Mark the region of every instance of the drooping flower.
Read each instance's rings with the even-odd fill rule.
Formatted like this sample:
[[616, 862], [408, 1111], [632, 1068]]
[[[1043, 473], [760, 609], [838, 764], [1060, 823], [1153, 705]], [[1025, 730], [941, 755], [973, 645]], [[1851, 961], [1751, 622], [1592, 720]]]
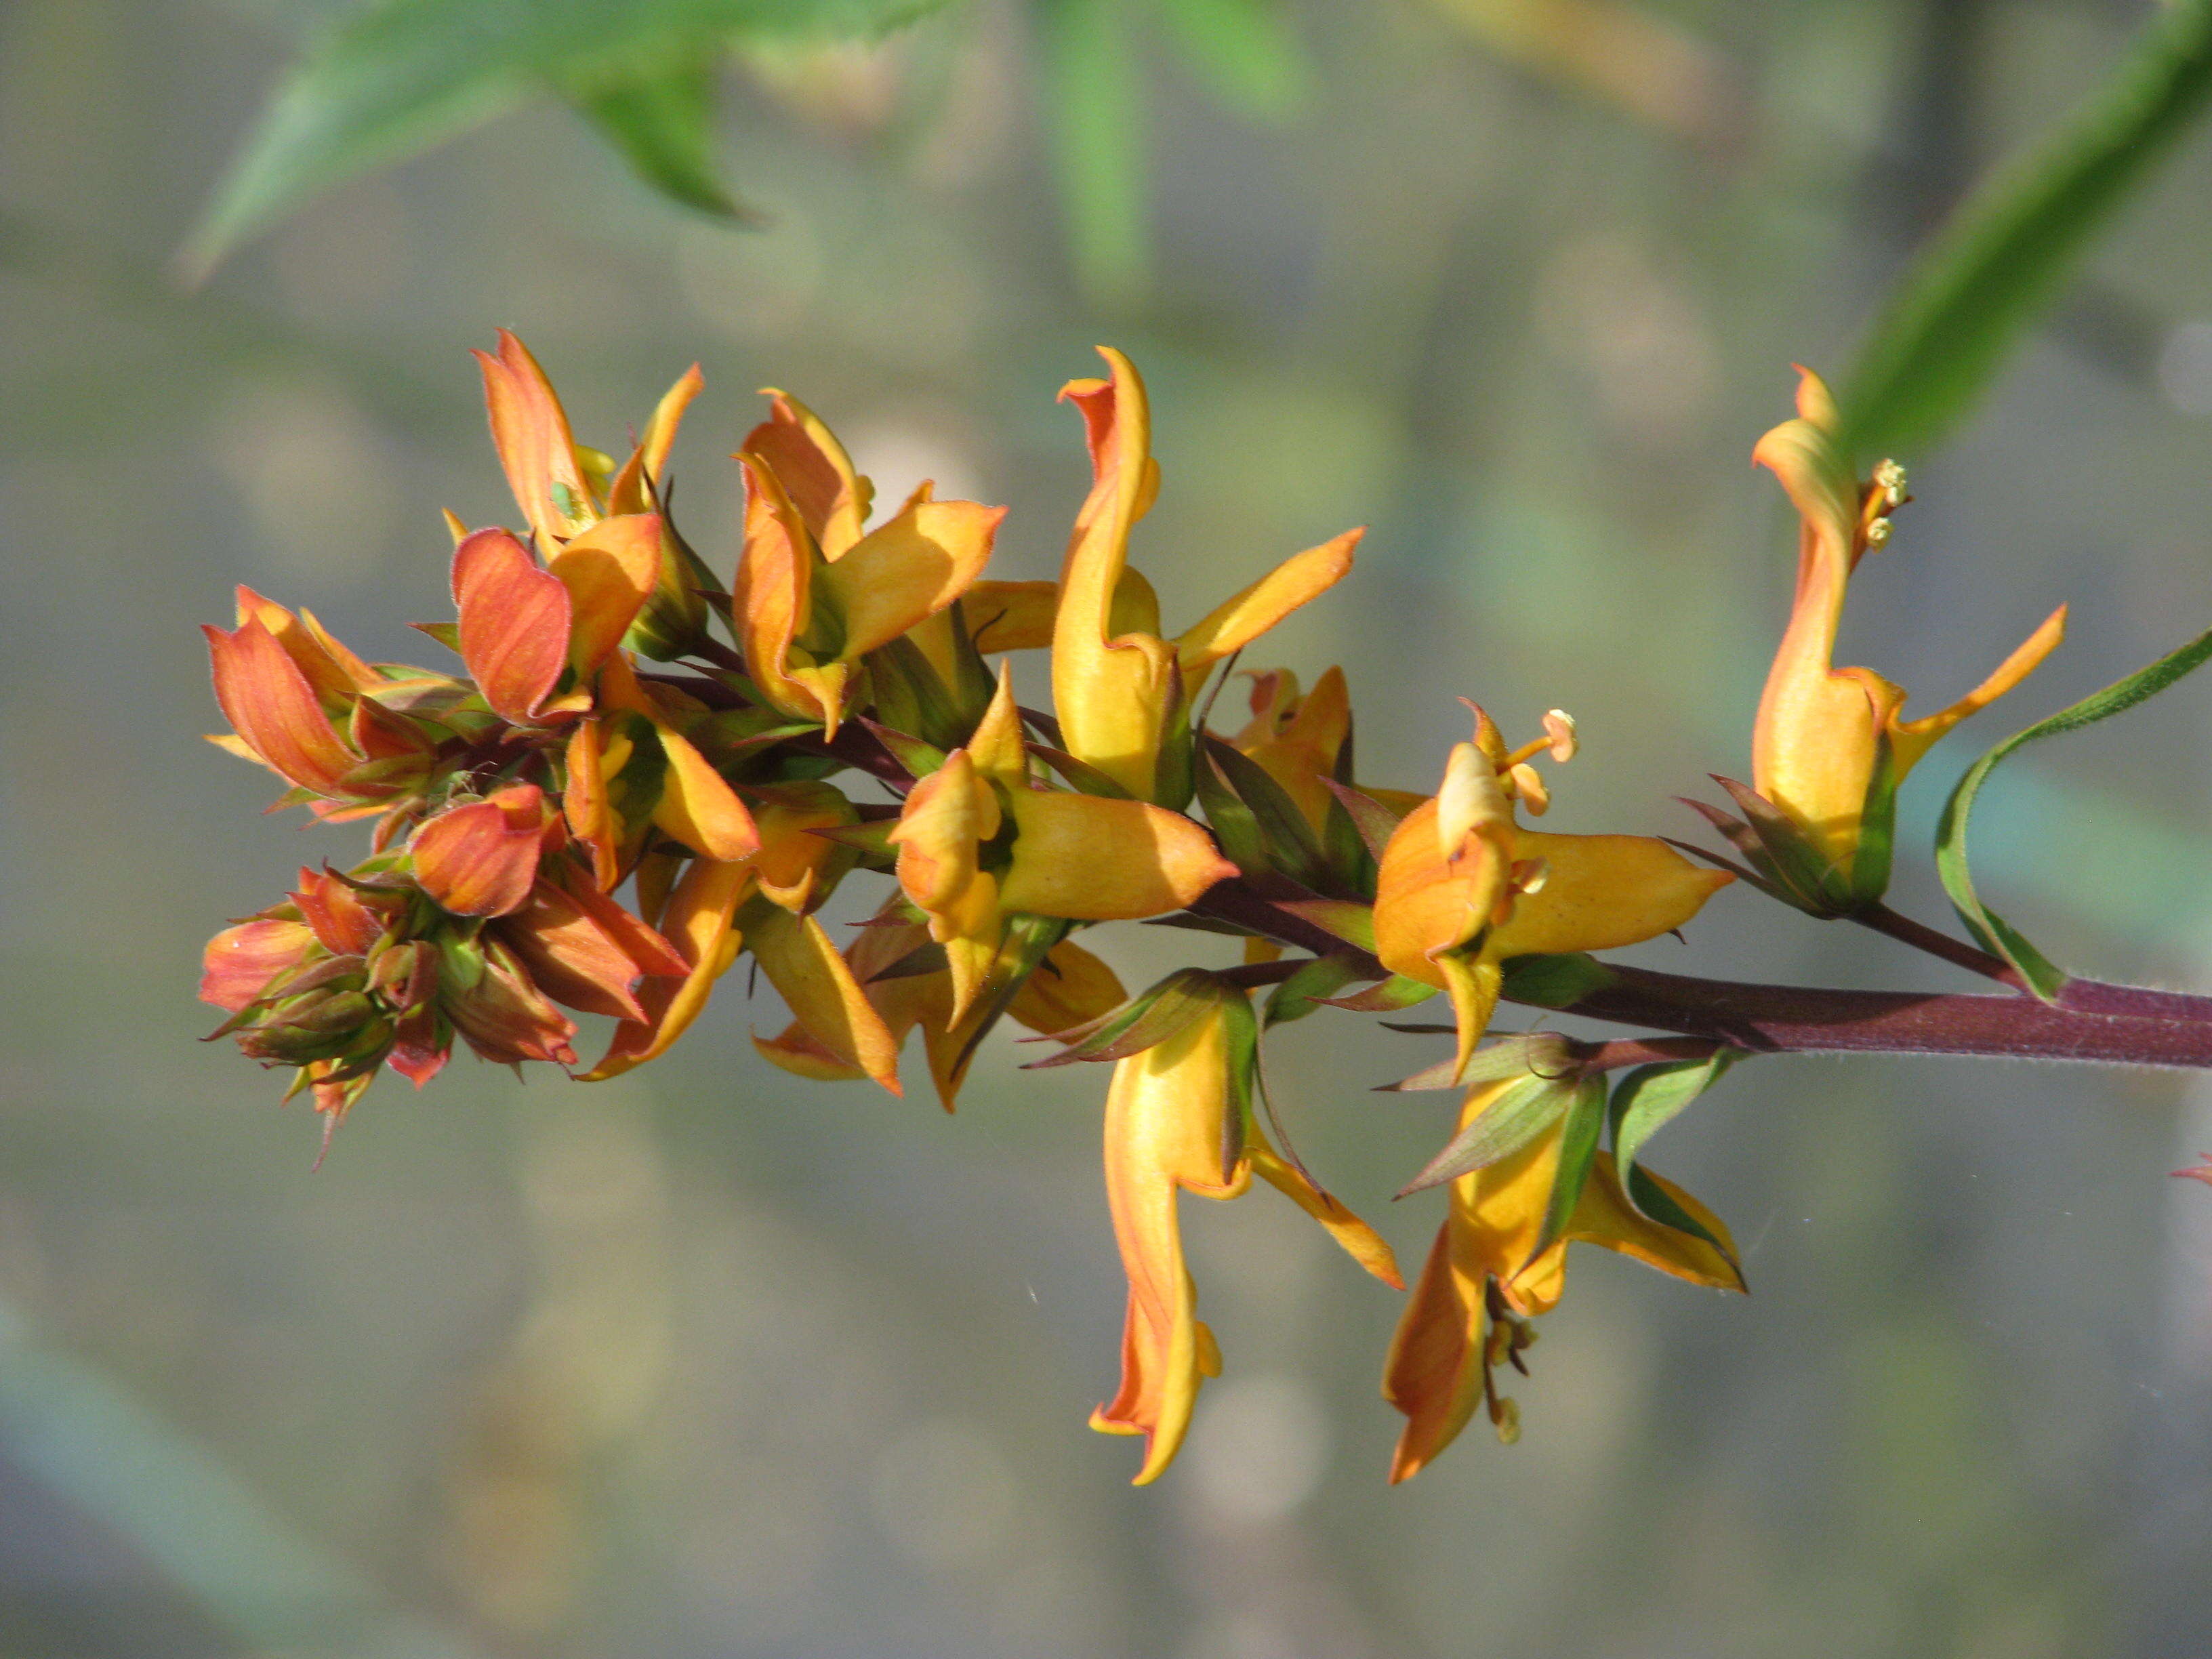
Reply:
[[[1395, 1483], [1415, 1475], [1448, 1446], [1481, 1406], [1508, 1440], [1518, 1436], [1518, 1409], [1498, 1393], [1494, 1371], [1504, 1364], [1522, 1369], [1519, 1357], [1534, 1337], [1526, 1321], [1555, 1307], [1563, 1291], [1567, 1246], [1577, 1240], [1601, 1245], [1692, 1283], [1740, 1291], [1744, 1285], [1726, 1225], [1683, 1190], [1639, 1168], [1638, 1180], [1650, 1180], [1705, 1237], [1661, 1224], [1638, 1211], [1624, 1192], [1611, 1153], [1599, 1150], [1570, 1218], [1554, 1239], [1540, 1249], [1561, 1157], [1566, 1118], [1516, 1150], [1450, 1182], [1447, 1214], [1395, 1333], [1385, 1368], [1383, 1396], [1407, 1418], [1389, 1478]], [[1476, 1085], [1468, 1094], [1459, 1121], [1463, 1130], [1522, 1079], [1515, 1074]]]
[[[1188, 714], [1212, 668], [1348, 574], [1362, 531], [1353, 530], [1295, 556], [1233, 596], [1172, 641], [1161, 637], [1158, 599], [1149, 582], [1127, 562], [1131, 531], [1151, 508], [1159, 487], [1159, 467], [1150, 453], [1148, 404], [1142, 379], [1124, 355], [1102, 346], [1110, 378], [1071, 380], [1060, 395], [1077, 405], [1084, 418], [1095, 482], [1077, 517], [1060, 580], [1052, 653], [1054, 702], [1066, 750], [1143, 800], [1179, 806], [1188, 796]], [[1171, 751], [1178, 726], [1185, 730], [1181, 757]]]
[[1133, 1483], [1148, 1484], [1166, 1469], [1182, 1442], [1201, 1382], [1221, 1372], [1220, 1351], [1209, 1328], [1196, 1317], [1196, 1290], [1184, 1258], [1177, 1211], [1179, 1192], [1224, 1200], [1243, 1194], [1255, 1172], [1315, 1217], [1364, 1268], [1395, 1288], [1403, 1287], [1388, 1243], [1270, 1146], [1250, 1113], [1255, 1022], [1243, 991], [1219, 984], [1194, 1018], [1162, 1042], [1115, 1061], [1105, 1113], [1106, 1184], [1117, 1243], [1129, 1282], [1120, 1389], [1090, 1419], [1103, 1432], [1146, 1436], [1146, 1455]]
[[1569, 836], [1528, 830], [1516, 822], [1516, 801], [1535, 805], [1543, 792], [1527, 761], [1536, 752], [1565, 746], [1556, 732], [1509, 755], [1492, 723], [1479, 714], [1475, 740], [1454, 747], [1439, 794], [1407, 815], [1390, 838], [1381, 862], [1374, 918], [1376, 956], [1395, 974], [1449, 991], [1454, 1006], [1462, 1068], [1497, 1007], [1505, 961], [1517, 956], [1593, 951], [1636, 944], [1683, 926], [1731, 876], [1697, 866], [1656, 839], [1627, 835]]
[[1784, 816], [1815, 855], [1825, 888], [1811, 900], [1836, 914], [1878, 900], [1887, 883], [1893, 794], [1897, 785], [1941, 737], [2022, 681], [2063, 640], [2067, 607], [2060, 606], [1979, 685], [1948, 708], [1914, 720], [1903, 718], [1906, 691], [1869, 668], [1832, 665], [1850, 577], [1862, 557], [1890, 538], [1890, 513], [1905, 500], [1904, 476], [1893, 462], [1883, 462], [1863, 488], [1836, 439], [1841, 422], [1834, 401], [1819, 376], [1801, 368], [1796, 416], [1765, 434], [1753, 455], [1779, 479], [1802, 520], [1793, 610], [1760, 700], [1753, 740], [1753, 788]]

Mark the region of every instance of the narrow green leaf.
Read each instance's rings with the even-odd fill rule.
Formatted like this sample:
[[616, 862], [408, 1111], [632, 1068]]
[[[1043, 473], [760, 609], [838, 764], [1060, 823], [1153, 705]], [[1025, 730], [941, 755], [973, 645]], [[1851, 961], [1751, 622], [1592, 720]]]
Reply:
[[2212, 0], [2179, 0], [2167, 6], [2088, 104], [2033, 149], [1980, 186], [1917, 256], [1861, 350], [1842, 398], [1844, 453], [1871, 455], [1925, 447], [1945, 434], [1992, 380], [2024, 327], [2060, 286], [2107, 220], [2203, 111], [2212, 90]]
[[1532, 1261], [1558, 1240], [1566, 1228], [1589, 1177], [1607, 1117], [1607, 1091], [1602, 1076], [1586, 1076], [1578, 1082], [1567, 1105], [1561, 1135], [1559, 1158], [1538, 1241], [1529, 1255]]
[[2010, 963], [2034, 994], [2047, 1002], [2055, 1001], [2068, 976], [1980, 900], [1971, 876], [1966, 846], [1970, 815], [1977, 795], [1997, 764], [2029, 742], [2086, 727], [2140, 704], [2172, 684], [2212, 656], [2212, 629], [2142, 669], [2004, 740], [1977, 761], [1961, 778], [1944, 807], [1936, 830], [1935, 854], [1938, 874], [1962, 921], [1985, 948]]
[[1711, 1245], [1735, 1272], [1738, 1289], [1744, 1289], [1741, 1263], [1727, 1242], [1710, 1231], [1668, 1193], [1652, 1175], [1639, 1165], [1632, 1168], [1623, 1182], [1631, 1203], [1642, 1215], [1659, 1224], [1699, 1239]]
[[1032, 741], [1026, 744], [1027, 751], [1045, 761], [1079, 792], [1110, 799], [1135, 799], [1132, 792], [1109, 775], [1062, 750]]
[[[652, 76], [732, 39], [761, 40], [874, 35], [930, 10], [937, 0], [380, 0], [340, 20], [283, 80], [179, 258], [186, 274], [201, 278], [242, 240], [310, 197], [345, 179], [428, 149], [532, 98], [562, 89], [601, 91]], [[630, 134], [655, 149], [655, 167], [666, 171], [682, 149], [680, 118], [662, 108], [653, 140], [643, 138], [644, 118], [633, 110], [627, 118]]]
[[608, 84], [574, 87], [569, 93], [578, 108], [612, 144], [642, 180], [678, 203], [708, 216], [738, 222], [757, 223], [760, 216], [732, 197], [721, 180], [716, 157], [715, 96], [719, 52], [696, 52], [663, 71]]
[[1413, 1006], [1439, 994], [1439, 988], [1404, 975], [1394, 975], [1363, 991], [1346, 997], [1318, 999], [1334, 1006], [1358, 1012], [1392, 1012]]
[[1401, 1198], [1441, 1184], [1505, 1158], [1550, 1128], [1567, 1109], [1579, 1083], [1533, 1076], [1503, 1091], [1475, 1120], [1466, 1126], [1396, 1196]]

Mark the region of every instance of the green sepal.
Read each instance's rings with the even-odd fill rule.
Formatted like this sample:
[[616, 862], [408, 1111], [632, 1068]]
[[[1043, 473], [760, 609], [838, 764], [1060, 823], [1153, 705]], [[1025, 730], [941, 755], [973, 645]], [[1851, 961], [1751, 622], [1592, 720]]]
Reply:
[[1208, 734], [1203, 741], [1206, 759], [1248, 808], [1260, 835], [1267, 866], [1314, 891], [1326, 892], [1334, 885], [1329, 865], [1313, 829], [1300, 809], [1265, 769], [1231, 744]]
[[1895, 798], [1898, 783], [1893, 746], [1886, 730], [1878, 734], [1873, 769], [1862, 806], [1859, 836], [1851, 859], [1849, 884], [1851, 910], [1862, 911], [1881, 902], [1888, 887], [1892, 869], [1895, 826]]
[[1224, 854], [1246, 878], [1261, 878], [1273, 872], [1266, 840], [1255, 812], [1237, 793], [1209, 757], [1203, 757], [1195, 769], [1195, 794], [1205, 819]]
[[1260, 1027], [1249, 997], [1233, 987], [1224, 987], [1217, 1004], [1223, 1019], [1230, 1098], [1224, 1117], [1221, 1152], [1223, 1182], [1230, 1183], [1244, 1155], [1247, 1130], [1258, 1085]]
[[1725, 1045], [1704, 1060], [1646, 1065], [1627, 1073], [1614, 1087], [1609, 1109], [1613, 1149], [1619, 1172], [1626, 1183], [1649, 1139], [1708, 1090], [1745, 1052]]
[[1269, 1027], [1294, 1021], [1312, 1014], [1325, 999], [1347, 985], [1366, 977], [1367, 973], [1349, 956], [1333, 955], [1316, 957], [1301, 963], [1292, 975], [1274, 988], [1265, 1006], [1263, 1024]]
[[1589, 1178], [1607, 1116], [1607, 1089], [1601, 1075], [1581, 1077], [1565, 1109], [1559, 1161], [1539, 1237], [1528, 1257], [1532, 1261], [1551, 1247], [1565, 1232]]
[[1714, 778], [1735, 802], [1756, 845], [1739, 841], [1738, 846], [1768, 879], [1782, 890], [1778, 896], [1809, 914], [1826, 920], [1849, 914], [1855, 908], [1850, 879], [1806, 838], [1800, 828], [1771, 801], [1735, 780], [1714, 774]]
[[[1396, 1083], [1376, 1086], [1374, 1092], [1405, 1092], [1461, 1088], [1500, 1080], [1518, 1072], [1549, 1078], [1562, 1078], [1571, 1066], [1575, 1048], [1573, 1041], [1556, 1032], [1516, 1034], [1489, 1043], [1470, 1057], [1463, 1071], [1457, 1066], [1455, 1057], [1448, 1057]], [[1439, 1033], [1452, 1031], [1451, 1026], [1437, 1027]]]
[[1109, 799], [1135, 799], [1133, 793], [1104, 773], [1059, 748], [1029, 741], [1025, 745], [1029, 753], [1044, 761], [1079, 793]]
[[1581, 1085], [1580, 1079], [1531, 1076], [1504, 1091], [1474, 1121], [1465, 1126], [1424, 1169], [1395, 1195], [1401, 1198], [1444, 1183], [1511, 1156], [1550, 1128], [1567, 1110]]
[[1525, 954], [1504, 961], [1500, 998], [1520, 1003], [1553, 1009], [1565, 1009], [1614, 983], [1618, 975], [1588, 953]]
[[889, 754], [917, 781], [934, 772], [945, 763], [946, 752], [917, 736], [891, 727], [863, 715], [855, 718], [878, 742]]
[[926, 655], [912, 640], [902, 635], [866, 655], [870, 685], [874, 696], [872, 719], [890, 731], [915, 733], [942, 751], [958, 746], [972, 733], [974, 722], [963, 722], [952, 696]]
[[1243, 992], [1208, 970], [1188, 967], [1174, 972], [1097, 1019], [1053, 1036], [1068, 1044], [1059, 1052], [1028, 1064], [1022, 1069], [1047, 1069], [1079, 1061], [1116, 1061], [1169, 1040], [1206, 1012], [1226, 1000], [1247, 1002]]
[[1946, 803], [1936, 832], [1935, 856], [1938, 874], [1961, 921], [1984, 948], [2008, 961], [2032, 991], [2045, 1002], [2055, 1002], [2069, 978], [2014, 928], [1981, 902], [1972, 878], [1966, 848], [1971, 811], [1979, 790], [1998, 763], [2030, 742], [2086, 727], [2140, 704], [2179, 681], [2212, 656], [2212, 630], [2208, 630], [2176, 651], [1998, 744], [1967, 769]]
[[1441, 988], [1403, 975], [1394, 975], [1349, 997], [1319, 999], [1330, 1006], [1357, 1012], [1392, 1012], [1411, 1007], [1441, 994]]
[[1310, 922], [1356, 948], [1372, 955], [1377, 947], [1372, 905], [1346, 899], [1322, 898], [1318, 899], [1277, 901], [1277, 908]]

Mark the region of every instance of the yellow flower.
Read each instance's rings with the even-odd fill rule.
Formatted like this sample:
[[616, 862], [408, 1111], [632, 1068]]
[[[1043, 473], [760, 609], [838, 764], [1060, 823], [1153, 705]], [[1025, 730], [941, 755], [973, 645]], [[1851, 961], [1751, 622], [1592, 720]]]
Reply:
[[1088, 921], [1139, 919], [1182, 908], [1213, 884], [1237, 873], [1204, 830], [1185, 817], [1146, 803], [1047, 789], [1031, 784], [1008, 673], [1002, 671], [996, 695], [972, 738], [910, 791], [890, 840], [897, 848], [897, 878], [908, 897], [927, 915], [931, 936], [945, 948], [953, 987], [952, 1024], [965, 1017], [1000, 955], [1008, 915], [1018, 914]]
[[[1787, 817], [1829, 870], [1826, 899], [1843, 909], [1878, 898], [1887, 881], [1890, 793], [1930, 747], [1956, 725], [2017, 685], [2063, 639], [2067, 609], [2062, 605], [1981, 684], [1947, 708], [1915, 720], [1902, 718], [1905, 690], [1868, 668], [1833, 668], [1832, 655], [1850, 577], [1862, 556], [1887, 542], [1891, 511], [1905, 500], [1903, 475], [1893, 463], [1883, 462], [1863, 490], [1837, 441], [1839, 416], [1828, 389], [1816, 374], [1801, 369], [1796, 417], [1768, 431], [1754, 450], [1754, 460], [1778, 477], [1802, 520], [1794, 607], [1761, 697], [1753, 739], [1753, 787]], [[1856, 869], [1863, 845], [1870, 854], [1868, 868]]]
[[738, 457], [748, 483], [744, 546], [732, 592], [732, 622], [750, 675], [770, 704], [797, 719], [819, 721], [833, 735], [852, 699], [854, 674], [861, 660], [957, 600], [983, 568], [1005, 509], [963, 501], [936, 502], [926, 483], [886, 523], [865, 530], [873, 490], [826, 426], [796, 400], [774, 392], [771, 418], [750, 434]]
[[1158, 599], [1148, 581], [1127, 563], [1130, 533], [1158, 495], [1160, 469], [1149, 453], [1149, 415], [1143, 381], [1125, 356], [1102, 346], [1111, 378], [1072, 380], [1061, 392], [1085, 416], [1094, 484], [1079, 512], [1063, 564], [1053, 640], [1053, 696], [1066, 750], [1142, 799], [1178, 805], [1188, 797], [1187, 766], [1162, 768], [1163, 754], [1213, 666], [1347, 574], [1361, 531], [1352, 531], [1295, 556], [1227, 600], [1172, 641], [1161, 637]]
[[1440, 793], [1401, 820], [1381, 862], [1374, 915], [1377, 957], [1393, 973], [1449, 991], [1460, 1038], [1457, 1061], [1462, 1069], [1495, 1011], [1506, 959], [1521, 955], [1580, 952], [1620, 947], [1661, 935], [1689, 921], [1711, 894], [1733, 878], [1725, 872], [1695, 866], [1659, 840], [1642, 836], [1555, 835], [1522, 829], [1514, 815], [1516, 799], [1536, 811], [1546, 797], [1528, 759], [1546, 748], [1570, 753], [1571, 728], [1509, 755], [1488, 718], [1479, 716], [1475, 741], [1454, 747]]
[[[1389, 1477], [1395, 1483], [1416, 1474], [1449, 1445], [1481, 1404], [1509, 1441], [1518, 1433], [1515, 1405], [1498, 1394], [1493, 1371], [1498, 1364], [1513, 1363], [1534, 1339], [1526, 1320], [1551, 1310], [1563, 1293], [1566, 1245], [1577, 1240], [1599, 1244], [1692, 1283], [1741, 1291], [1743, 1285], [1726, 1225], [1681, 1189], [1640, 1169], [1711, 1240], [1650, 1221], [1628, 1203], [1610, 1153], [1600, 1151], [1571, 1217], [1557, 1238], [1538, 1251], [1560, 1160], [1566, 1116], [1504, 1158], [1452, 1181], [1447, 1214], [1393, 1340], [1382, 1382], [1384, 1397], [1407, 1418]], [[1516, 1074], [1477, 1085], [1467, 1096], [1460, 1121], [1463, 1129], [1526, 1076]]]
[[1219, 1200], [1240, 1196], [1255, 1172], [1315, 1217], [1363, 1267], [1395, 1288], [1401, 1287], [1394, 1255], [1378, 1235], [1273, 1151], [1249, 1115], [1253, 1019], [1243, 994], [1224, 985], [1212, 1004], [1166, 1040], [1116, 1062], [1105, 1114], [1106, 1184], [1116, 1238], [1129, 1283], [1120, 1389], [1091, 1417], [1091, 1427], [1104, 1432], [1146, 1436], [1146, 1454], [1133, 1484], [1153, 1481], [1171, 1462], [1183, 1438], [1202, 1379], [1220, 1373], [1220, 1353], [1210, 1329], [1196, 1317], [1196, 1291], [1183, 1256], [1177, 1212], [1178, 1191]]

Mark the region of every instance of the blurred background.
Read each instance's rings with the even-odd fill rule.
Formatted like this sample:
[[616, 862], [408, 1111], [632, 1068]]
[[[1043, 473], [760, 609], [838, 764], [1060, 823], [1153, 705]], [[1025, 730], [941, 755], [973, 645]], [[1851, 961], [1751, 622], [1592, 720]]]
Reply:
[[[1123, 1290], [1097, 1171], [1102, 1069], [1024, 1074], [994, 1037], [955, 1116], [866, 1087], [802, 1085], [750, 1051], [783, 1018], [733, 978], [703, 1024], [650, 1073], [587, 1089], [463, 1062], [425, 1094], [380, 1085], [312, 1174], [319, 1125], [224, 1044], [192, 990], [204, 938], [362, 837], [259, 815], [266, 783], [198, 738], [216, 724], [196, 623], [227, 620], [233, 580], [314, 610], [368, 656], [435, 656], [404, 624], [446, 615], [444, 507], [477, 524], [511, 517], [466, 350], [513, 326], [548, 365], [584, 441], [613, 449], [695, 357], [709, 381], [678, 449], [678, 509], [691, 539], [726, 570], [739, 494], [727, 453], [780, 385], [822, 411], [892, 499], [920, 479], [1013, 508], [994, 574], [1049, 576], [1086, 478], [1077, 421], [1052, 395], [1111, 341], [1150, 376], [1165, 486], [1139, 549], [1176, 627], [1289, 552], [1368, 524], [1355, 577], [1272, 636], [1267, 661], [1351, 676], [1364, 781], [1427, 789], [1474, 696], [1519, 734], [1555, 704], [1579, 718], [1584, 756], [1559, 776], [1552, 826], [1686, 835], [1708, 771], [1746, 775], [1750, 710], [1788, 599], [1795, 532], [1748, 450], [1789, 409], [1792, 361], [1838, 370], [1909, 251], [1972, 180], [2094, 87], [2152, 9], [2115, 0], [1293, 0], [1298, 74], [1283, 98], [1225, 103], [1136, 12], [1143, 188], [1137, 243], [1087, 243], [1055, 184], [1036, 13], [975, 0], [877, 46], [756, 53], [726, 76], [723, 153], [763, 228], [736, 232], [648, 195], [571, 112], [542, 103], [312, 203], [189, 289], [171, 262], [285, 64], [304, 19], [275, 0], [21, 0], [0, 9], [0, 1655], [99, 1656], [1052, 1656], [1103, 1659], [2171, 1655], [2203, 1651], [2212, 1607], [2212, 1194], [2165, 1173], [2212, 1143], [2212, 1087], [2184, 1076], [1942, 1061], [1776, 1060], [1742, 1068], [1661, 1139], [1655, 1162], [1730, 1220], [1754, 1295], [1724, 1299], [1583, 1249], [1519, 1393], [1528, 1431], [1509, 1449], [1476, 1427], [1410, 1486], [1382, 1484], [1397, 1420], [1376, 1395], [1397, 1305], [1273, 1193], [1182, 1209], [1202, 1305], [1227, 1358], [1176, 1468], [1136, 1492], [1134, 1447], [1084, 1427], [1115, 1380]], [[1988, 743], [2179, 644], [2212, 612], [2212, 147], [2196, 143], [2134, 203], [1961, 436], [1912, 470], [1917, 501], [1858, 584], [1844, 648], [1940, 705], [2067, 599], [2073, 636], [2027, 690], [1937, 751], [1907, 790], [1905, 842], [1920, 848], [1951, 777]], [[1983, 888], [2059, 961], [2084, 972], [2212, 990], [2206, 686], [2194, 682], [2114, 727], [2029, 752], [1990, 790], [1976, 831]], [[1418, 1263], [1438, 1198], [1388, 1199], [1447, 1133], [1449, 1096], [1369, 1094], [1439, 1053], [1347, 1014], [1283, 1032], [1273, 1072], [1303, 1155]], [[1638, 961], [1744, 977], [1969, 989], [1944, 966], [1735, 890]], [[1087, 937], [1131, 981], [1221, 944], [1129, 927]], [[1894, 902], [1931, 921], [1946, 909], [1916, 854]]]

